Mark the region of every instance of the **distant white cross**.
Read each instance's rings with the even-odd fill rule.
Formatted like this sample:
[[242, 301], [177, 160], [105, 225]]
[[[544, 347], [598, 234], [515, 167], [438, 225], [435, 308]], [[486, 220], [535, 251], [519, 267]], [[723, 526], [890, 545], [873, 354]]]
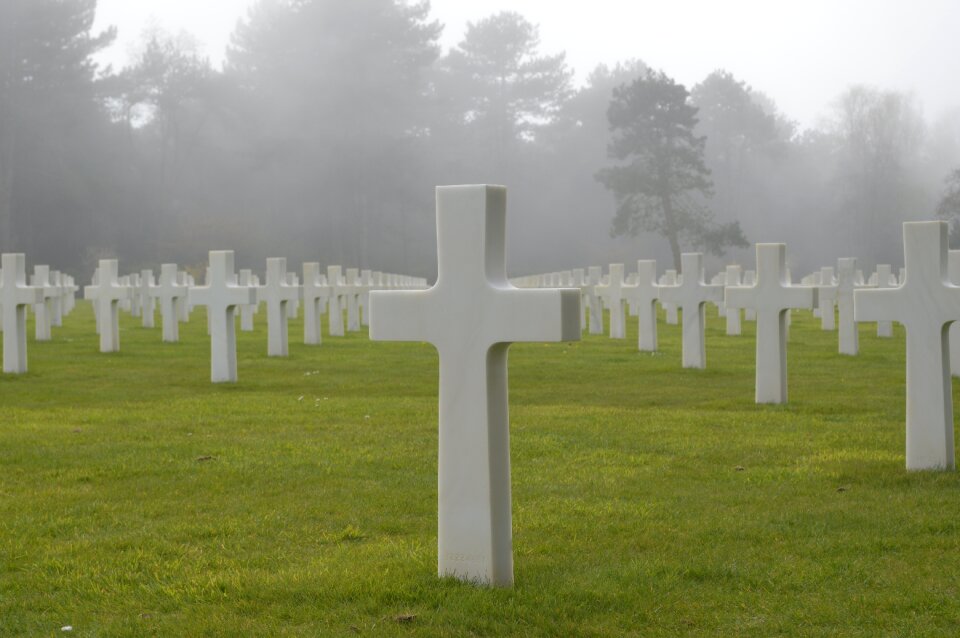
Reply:
[[139, 295], [141, 310], [141, 324], [143, 328], [154, 328], [155, 324], [155, 298], [151, 293], [156, 286], [153, 271], [150, 269], [145, 269], [140, 272], [139, 287], [137, 293]]
[[624, 264], [609, 264], [609, 280], [605, 283], [596, 286], [596, 293], [601, 299], [609, 311], [610, 319], [610, 338], [623, 340], [626, 336], [625, 331], [625, 323], [624, 268]]
[[162, 342], [174, 343], [179, 341], [180, 308], [186, 306], [185, 299], [187, 292], [186, 286], [181, 283], [182, 280], [176, 264], [162, 264], [158, 286], [149, 289], [150, 296], [159, 301], [161, 313], [162, 327]]
[[625, 295], [627, 299], [636, 309], [638, 318], [638, 350], [648, 352], [655, 352], [658, 346], [657, 337], [657, 303], [660, 287], [656, 284], [656, 260], [638, 260], [636, 284], [625, 289]]
[[833, 267], [822, 267], [820, 274], [820, 282], [818, 285], [818, 305], [820, 310], [821, 326], [822, 330], [827, 331], [832, 331], [836, 329], [836, 310], [835, 308], [838, 297], [838, 286], [835, 277]]
[[237, 372], [235, 317], [237, 307], [251, 304], [255, 299], [255, 291], [251, 286], [239, 286], [235, 269], [234, 251], [210, 251], [209, 256], [209, 268], [206, 285], [189, 289], [189, 302], [195, 306], [206, 306], [209, 319], [211, 346], [211, 379], [213, 383], [236, 382], [238, 377]]
[[27, 372], [27, 332], [26, 323], [27, 307], [43, 302], [43, 290], [26, 285], [26, 260], [24, 254], [16, 253], [0, 255], [0, 312], [2, 312], [3, 338], [3, 369], [4, 373], [21, 374]]
[[361, 329], [359, 306], [359, 299], [362, 292], [362, 287], [360, 283], [359, 271], [355, 268], [348, 268], [346, 272], [346, 284], [341, 288], [346, 298], [347, 314], [347, 332], [355, 332]]
[[704, 278], [701, 253], [685, 253], [681, 255], [682, 273], [682, 283], [675, 286], [662, 286], [660, 290], [661, 301], [674, 304], [682, 310], [682, 365], [686, 368], [706, 368], [705, 337], [705, 306], [707, 302], [719, 303], [722, 298], [724, 287], [720, 285], [705, 284]]
[[855, 295], [855, 316], [857, 321], [891, 320], [902, 324], [906, 331], [906, 466], [910, 470], [954, 469], [954, 445], [952, 399], [949, 365], [949, 323], [960, 319], [960, 287], [949, 283], [947, 268], [947, 246], [948, 226], [945, 221], [904, 223], [904, 260], [906, 275], [904, 283], [896, 288], [856, 290]]
[[757, 257], [757, 283], [749, 287], [726, 287], [726, 308], [749, 308], [756, 311], [756, 368], [755, 399], [757, 403], [787, 403], [787, 361], [786, 357], [787, 341], [787, 313], [794, 308], [813, 308], [816, 300], [816, 288], [790, 285], [786, 266], [786, 245], [781, 243], [765, 243], [756, 245]]
[[[893, 281], [892, 268], [889, 264], [878, 264], [875, 275], [876, 279], [875, 287], [880, 288], [887, 288], [896, 287], [898, 284]], [[879, 321], [877, 324], [877, 338], [891, 338], [893, 335], [893, 322], [889, 321]]]
[[131, 287], [120, 285], [118, 278], [118, 261], [114, 259], [103, 259], [99, 261], [98, 276], [98, 283], [86, 287], [84, 291], [84, 298], [96, 304], [100, 323], [100, 351], [104, 353], [116, 352], [120, 351], [119, 322], [119, 303], [131, 297]]
[[342, 276], [342, 270], [340, 266], [328, 266], [327, 271], [327, 281], [330, 288], [330, 297], [328, 303], [328, 331], [331, 336], [345, 336], [345, 328], [343, 318], [343, 305], [344, 287], [345, 283]]
[[288, 324], [287, 305], [299, 298], [299, 287], [288, 285], [286, 265], [286, 258], [268, 258], [265, 284], [258, 289], [258, 301], [265, 304], [267, 313], [268, 335], [268, 356], [288, 356]]
[[254, 288], [256, 294], [254, 303], [245, 305], [240, 308], [240, 330], [246, 332], [254, 331], [254, 315], [256, 311], [257, 305], [256, 301], [259, 297], [258, 284], [251, 269], [241, 269], [239, 272], [239, 282], [241, 286]]
[[602, 306], [597, 291], [597, 287], [601, 285], [602, 275], [602, 271], [601, 267], [589, 267], [587, 276], [586, 297], [589, 319], [589, 333], [592, 334], [602, 335], [604, 331]]
[[[729, 303], [726, 303], [726, 334], [729, 336], [738, 336], [742, 334], [741, 313], [740, 308], [731, 308]], [[743, 285], [742, 278], [741, 267], [738, 265], [728, 265], [725, 270], [724, 277], [724, 282], [726, 287], [735, 287]]]
[[325, 276], [321, 273], [320, 264], [316, 262], [305, 262], [303, 266], [303, 287], [302, 285], [304, 308], [304, 343], [310, 345], [318, 345], [322, 343], [321, 319], [328, 299], [330, 290], [327, 285]]
[[[665, 312], [665, 320], [668, 325], [679, 325], [679, 312], [677, 306], [671, 303], [666, 303], [661, 300], [661, 305]], [[659, 279], [661, 288], [667, 286], [676, 286], [679, 282], [678, 276], [676, 270], [668, 269]]]
[[57, 299], [59, 292], [50, 279], [50, 268], [46, 265], [35, 265], [31, 284], [43, 292], [43, 300], [34, 306], [35, 324], [35, 341], [48, 341], [52, 339], [51, 328], [53, 322], [54, 304]]
[[506, 587], [513, 583], [510, 466], [508, 417], [507, 350], [512, 342], [573, 341], [580, 337], [580, 292], [575, 289], [517, 289], [507, 281], [505, 263], [506, 188], [490, 186], [463, 186], [437, 188], [438, 280], [435, 286], [425, 291], [378, 291], [371, 294], [371, 340], [429, 341], [438, 349], [440, 362], [439, 508], [439, 575]]
[[839, 354], [857, 355], [859, 351], [859, 335], [854, 313], [854, 291], [856, 287], [857, 275], [856, 258], [840, 258], [838, 262], [837, 303], [839, 310]]

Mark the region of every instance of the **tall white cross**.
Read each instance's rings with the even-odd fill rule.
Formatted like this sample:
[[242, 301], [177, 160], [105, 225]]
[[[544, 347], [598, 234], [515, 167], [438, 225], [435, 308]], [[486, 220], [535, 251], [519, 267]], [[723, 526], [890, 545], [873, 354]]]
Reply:
[[209, 320], [211, 344], [211, 379], [213, 383], [236, 382], [238, 377], [237, 372], [235, 317], [237, 307], [253, 303], [256, 292], [252, 287], [238, 285], [233, 251], [209, 251], [209, 267], [206, 285], [189, 289], [189, 303], [195, 306], [205, 306]]
[[176, 264], [162, 264], [158, 286], [151, 288], [149, 292], [152, 298], [159, 300], [161, 313], [162, 327], [162, 342], [174, 343], [179, 341], [180, 308], [186, 305], [184, 298], [187, 294], [187, 287], [181, 283], [181, 278]]
[[[876, 279], [875, 287], [882, 289], [894, 287], [899, 284], [893, 283], [892, 267], [888, 264], [877, 264], [875, 275]], [[892, 338], [893, 334], [893, 322], [889, 321], [879, 321], [877, 324], [877, 338]]]
[[833, 267], [822, 267], [820, 274], [820, 282], [818, 285], [818, 306], [820, 310], [821, 325], [821, 329], [825, 331], [832, 331], [836, 329], [836, 310], [835, 308], [838, 297], [838, 286], [835, 277]]
[[35, 265], [31, 284], [43, 292], [42, 302], [33, 306], [35, 318], [35, 341], [48, 341], [52, 339], [51, 328], [53, 320], [54, 304], [57, 299], [59, 292], [50, 279], [50, 268], [46, 265]]
[[119, 305], [122, 301], [130, 298], [132, 292], [130, 287], [121, 285], [118, 280], [118, 261], [114, 259], [101, 259], [99, 263], [97, 284], [88, 286], [84, 289], [84, 298], [93, 302], [97, 305], [100, 324], [100, 352], [107, 353], [120, 351], [119, 322]]
[[[726, 334], [729, 336], [738, 336], [742, 334], [741, 313], [740, 308], [734, 307], [730, 307], [730, 303], [725, 303], [726, 311]], [[740, 265], [728, 265], [725, 270], [724, 275], [724, 282], [726, 287], [736, 287], [742, 285], [742, 274]]]
[[328, 331], [331, 336], [345, 336], [345, 331], [343, 317], [343, 294], [344, 281], [342, 275], [342, 270], [340, 266], [328, 266], [327, 271], [327, 281], [330, 288], [330, 297], [328, 303]]
[[155, 309], [156, 305], [154, 296], [150, 293], [156, 286], [153, 271], [150, 269], [143, 269], [140, 274], [138, 295], [139, 295], [141, 310], [141, 324], [143, 328], [154, 328], [155, 324]]
[[686, 368], [706, 368], [705, 337], [705, 304], [709, 302], [718, 303], [722, 299], [724, 287], [720, 285], [705, 284], [704, 278], [701, 253], [685, 253], [681, 255], [682, 275], [682, 283], [674, 286], [662, 286], [660, 290], [661, 301], [674, 304], [682, 310], [682, 365]]
[[507, 368], [507, 349], [512, 342], [580, 340], [580, 292], [576, 289], [517, 289], [508, 282], [505, 269], [506, 188], [491, 186], [462, 186], [437, 188], [438, 278], [436, 285], [425, 291], [377, 291], [371, 294], [371, 340], [429, 341], [438, 349], [440, 362], [438, 574], [495, 586], [510, 586], [513, 579]]
[[627, 299], [636, 309], [638, 318], [638, 350], [648, 352], [655, 352], [658, 346], [657, 339], [657, 303], [660, 288], [657, 284], [655, 260], [638, 260], [636, 284], [625, 289], [625, 295]]
[[3, 338], [3, 369], [5, 373], [21, 374], [27, 372], [27, 334], [26, 321], [27, 307], [43, 302], [43, 290], [26, 284], [26, 261], [24, 253], [0, 255], [0, 312], [2, 312]]
[[572, 286], [578, 288], [581, 292], [581, 312], [580, 316], [581, 332], [587, 328], [587, 322], [586, 315], [583, 311], [585, 308], [586, 288], [586, 279], [585, 270], [582, 268], [577, 268], [572, 271], [571, 275], [572, 279], [571, 280]]
[[187, 290], [194, 285], [193, 277], [188, 273], [184, 271], [178, 271], [176, 282], [184, 288], [184, 294], [182, 298], [178, 299], [177, 306], [178, 321], [184, 323], [189, 322], [192, 308], [187, 301]]
[[840, 258], [838, 262], [837, 303], [839, 310], [839, 354], [857, 355], [859, 351], [859, 338], [858, 329], [854, 313], [854, 291], [856, 287], [857, 273], [855, 258]]
[[286, 258], [267, 258], [266, 283], [258, 289], [258, 301], [265, 303], [267, 313], [268, 335], [268, 356], [288, 356], [288, 326], [287, 305], [299, 297], [299, 287], [289, 285], [287, 281]]
[[130, 311], [132, 316], [136, 318], [141, 318], [142, 311], [141, 294], [141, 286], [142, 288], [141, 278], [139, 273], [134, 273], [128, 276], [128, 285], [131, 287], [132, 291], [130, 303]]
[[856, 290], [855, 295], [855, 316], [857, 321], [893, 320], [903, 325], [906, 331], [906, 466], [908, 470], [954, 469], [954, 447], [952, 395], [949, 366], [949, 323], [960, 319], [960, 287], [949, 283], [947, 268], [947, 246], [948, 226], [945, 221], [904, 223], [904, 261], [907, 277], [901, 286], [894, 288]]
[[321, 319], [329, 296], [329, 288], [326, 283], [326, 277], [321, 273], [320, 264], [316, 262], [305, 262], [303, 266], [303, 287], [302, 285], [304, 308], [304, 343], [310, 345], [318, 345], [322, 343]]
[[596, 286], [596, 294], [603, 302], [609, 311], [610, 319], [610, 338], [623, 340], [626, 336], [625, 331], [625, 323], [624, 268], [624, 264], [609, 264], [609, 278], [608, 282]]
[[64, 283], [64, 276], [60, 271], [54, 270], [50, 270], [50, 279], [51, 283], [57, 291], [57, 295], [52, 304], [51, 325], [54, 327], [61, 327], [63, 315], [65, 314], [66, 296], [66, 287]]
[[813, 308], [816, 300], [816, 288], [791, 285], [787, 273], [785, 253], [787, 247], [781, 243], [757, 244], [757, 282], [752, 287], [726, 287], [726, 308], [749, 308], [756, 311], [756, 368], [755, 399], [757, 403], [787, 403], [787, 362], [786, 358], [787, 338], [786, 314], [793, 308]]

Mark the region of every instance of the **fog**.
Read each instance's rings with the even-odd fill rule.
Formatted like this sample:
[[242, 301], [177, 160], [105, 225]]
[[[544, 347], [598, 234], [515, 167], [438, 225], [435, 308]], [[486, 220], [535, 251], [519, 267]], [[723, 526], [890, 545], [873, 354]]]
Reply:
[[[900, 225], [902, 221], [960, 216], [960, 53], [955, 34], [960, 8], [945, 0], [908, 3], [738, 2], [625, 3], [602, 0], [572, 7], [538, 0], [441, 0], [429, 5], [386, 0], [217, 0], [204, 3], [110, 0], [0, 0], [0, 248], [27, 253], [31, 263], [49, 263], [87, 280], [97, 257], [117, 256], [125, 272], [174, 260], [184, 265], [202, 265], [209, 249], [235, 249], [239, 265], [260, 269], [269, 255], [433, 277], [435, 268], [433, 188], [442, 183], [500, 183], [509, 187], [508, 264], [512, 275], [656, 258], [662, 268], [672, 267], [678, 250], [707, 250], [711, 270], [731, 261], [752, 265], [752, 241], [786, 241], [795, 276], [848, 256], [858, 257], [864, 267], [901, 262]], [[670, 143], [684, 153], [657, 152], [655, 139], [666, 130], [682, 132]], [[673, 112], [669, 127], [651, 130], [647, 113]]]

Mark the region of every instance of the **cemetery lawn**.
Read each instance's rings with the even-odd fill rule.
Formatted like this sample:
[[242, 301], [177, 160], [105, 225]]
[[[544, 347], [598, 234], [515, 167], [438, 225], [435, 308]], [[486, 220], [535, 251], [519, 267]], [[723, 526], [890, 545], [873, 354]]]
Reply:
[[904, 468], [904, 332], [898, 325], [893, 340], [878, 340], [874, 324], [861, 326], [861, 356], [838, 356], [835, 332], [822, 332], [809, 313], [795, 313], [789, 348], [789, 405], [756, 406], [754, 396], [754, 324], [746, 322], [744, 337], [727, 337], [713, 307], [708, 310], [707, 371], [681, 369], [679, 327], [660, 324], [660, 354], [638, 354], [634, 317], [625, 342], [585, 334], [582, 343], [515, 345], [510, 354], [515, 588], [491, 591], [436, 577], [437, 356], [428, 345], [368, 342], [365, 333], [304, 347], [301, 321], [290, 322], [290, 358], [267, 358], [264, 314], [258, 315], [256, 333], [239, 333], [239, 384], [209, 384], [209, 346], [202, 309], [181, 330], [181, 343], [169, 345], [124, 314], [120, 354], [100, 355], [89, 305], [81, 303], [49, 343], [29, 342], [29, 374], [0, 378], [0, 636], [944, 636], [960, 634], [960, 477], [955, 473], [907, 473]]

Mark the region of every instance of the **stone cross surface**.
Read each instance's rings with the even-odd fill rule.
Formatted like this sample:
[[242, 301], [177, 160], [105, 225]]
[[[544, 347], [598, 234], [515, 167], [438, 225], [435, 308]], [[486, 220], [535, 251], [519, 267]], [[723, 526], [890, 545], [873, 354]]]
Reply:
[[945, 221], [904, 223], [904, 260], [906, 275], [904, 283], [896, 288], [858, 290], [854, 293], [856, 321], [897, 321], [906, 329], [906, 466], [908, 470], [945, 470], [954, 468], [954, 444], [951, 383], [949, 369], [949, 323], [960, 319], [960, 288], [949, 282], [947, 268], [947, 246], [948, 226]]
[[[892, 278], [892, 267], [888, 264], [878, 264], [875, 275], [876, 279], [875, 287], [879, 288], [889, 288], [894, 287], [898, 284], [893, 283]], [[877, 324], [877, 337], [882, 338], [891, 338], [893, 335], [893, 322], [889, 321], [879, 321]]]
[[122, 301], [130, 298], [132, 291], [130, 287], [120, 285], [118, 278], [118, 261], [114, 259], [99, 260], [98, 276], [98, 284], [85, 287], [84, 298], [96, 304], [100, 321], [100, 351], [104, 353], [120, 351], [119, 324], [119, 306]]
[[609, 269], [609, 281], [596, 287], [596, 293], [601, 299], [609, 311], [610, 317], [610, 326], [609, 337], [615, 339], [622, 339], [626, 338], [625, 328], [624, 268], [624, 264], [610, 264]]
[[21, 374], [27, 372], [27, 333], [26, 322], [27, 306], [33, 306], [44, 301], [44, 290], [26, 285], [26, 259], [24, 254], [2, 254], [0, 261], [2, 268], [0, 272], [0, 311], [2, 311], [3, 339], [3, 369], [4, 373]]
[[[738, 336], [742, 334], [741, 315], [741, 310], [738, 308], [731, 308], [729, 304], [725, 302], [726, 310], [726, 334], [729, 336]], [[724, 282], [726, 287], [732, 287], [741, 286], [742, 282], [741, 266], [737, 265], [727, 265], [724, 275]]]
[[327, 281], [330, 288], [330, 295], [328, 303], [328, 331], [331, 336], [345, 336], [343, 316], [343, 308], [342, 303], [344, 282], [342, 276], [342, 271], [341, 266], [328, 266], [327, 271]]
[[599, 296], [597, 294], [597, 287], [601, 284], [602, 274], [602, 268], [592, 266], [588, 268], [587, 278], [586, 297], [589, 316], [589, 334], [603, 334], [604, 330], [603, 325], [603, 314], [602, 307]]
[[155, 314], [155, 297], [150, 293], [156, 286], [152, 269], [143, 269], [140, 274], [139, 289], [138, 293], [140, 298], [141, 314], [141, 325], [145, 328], [154, 328]]
[[821, 329], [825, 331], [832, 331], [836, 329], [836, 312], [835, 307], [838, 296], [838, 287], [835, 279], [833, 267], [822, 267], [820, 274], [820, 282], [818, 285], [818, 306], [820, 310], [821, 325]]
[[425, 291], [378, 291], [371, 293], [371, 340], [429, 341], [438, 349], [440, 364], [438, 574], [495, 586], [511, 586], [513, 576], [507, 370], [507, 351], [511, 342], [572, 341], [580, 339], [580, 291], [576, 289], [516, 289], [506, 278], [504, 249], [506, 188], [491, 186], [459, 186], [437, 188], [438, 278], [436, 285]]
[[267, 311], [268, 337], [268, 356], [288, 356], [288, 324], [287, 305], [299, 298], [299, 287], [287, 284], [286, 267], [286, 258], [267, 258], [266, 283], [258, 289], [259, 300], [265, 303]]
[[705, 284], [704, 278], [701, 253], [685, 253], [681, 255], [682, 273], [682, 283], [674, 286], [663, 286], [660, 290], [661, 301], [674, 304], [682, 310], [682, 360], [684, 368], [705, 368], [706, 363], [705, 346], [705, 304], [709, 302], [718, 303], [723, 295], [724, 286], [720, 285]]
[[51, 282], [49, 265], [35, 265], [31, 284], [43, 292], [42, 301], [34, 306], [35, 322], [35, 341], [50, 341], [52, 337], [51, 328], [53, 323], [54, 305], [59, 294], [57, 287]]
[[180, 278], [176, 264], [162, 264], [158, 286], [150, 288], [150, 295], [159, 300], [161, 312], [162, 328], [162, 342], [174, 343], [179, 341], [179, 331], [180, 307], [185, 306], [184, 298], [187, 294], [187, 288], [180, 283]]
[[194, 287], [189, 290], [189, 301], [193, 306], [206, 306], [210, 328], [211, 348], [211, 380], [215, 383], [238, 381], [237, 371], [235, 317], [237, 307], [253, 303], [256, 292], [251, 286], [239, 286], [235, 269], [234, 251], [210, 251], [209, 256], [209, 268], [206, 286]]
[[757, 282], [751, 287], [726, 287], [726, 305], [728, 309], [750, 308], [756, 311], [756, 366], [755, 397], [756, 403], [767, 403], [782, 404], [787, 402], [787, 371], [786, 362], [787, 335], [786, 316], [790, 309], [797, 308], [813, 309], [816, 299], [816, 288], [791, 285], [787, 274], [785, 254], [786, 246], [781, 243], [757, 244], [756, 268]]
[[638, 324], [638, 350], [646, 352], [655, 352], [658, 346], [657, 339], [657, 303], [660, 287], [656, 284], [656, 260], [638, 260], [636, 284], [625, 289], [626, 298], [637, 308]]
[[310, 345], [319, 345], [322, 341], [321, 319], [329, 294], [329, 290], [325, 278], [321, 273], [320, 264], [316, 262], [305, 262], [303, 266], [303, 284], [302, 288], [304, 307], [304, 343]]
[[859, 339], [858, 329], [854, 313], [854, 290], [856, 286], [857, 272], [855, 258], [840, 258], [838, 262], [837, 303], [839, 310], [839, 354], [857, 355], [859, 351]]

